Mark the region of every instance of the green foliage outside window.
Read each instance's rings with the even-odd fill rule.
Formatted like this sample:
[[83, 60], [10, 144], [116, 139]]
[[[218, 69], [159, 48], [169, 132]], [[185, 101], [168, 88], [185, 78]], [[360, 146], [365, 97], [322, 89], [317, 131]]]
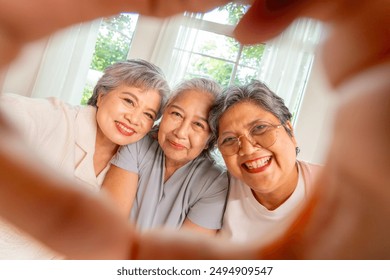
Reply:
[[219, 11], [224, 11], [224, 10], [228, 12], [228, 20], [229, 24], [234, 25], [236, 25], [245, 13], [248, 8], [248, 6], [235, 3], [231, 2], [224, 6], [218, 8]]
[[[216, 57], [204, 56], [200, 55], [203, 53], [218, 52], [218, 46], [213, 42], [207, 42], [201, 46], [199, 55], [195, 55], [191, 62], [185, 78], [205, 76], [213, 78], [223, 86], [231, 84], [243, 84], [248, 82], [257, 76], [258, 67], [264, 50], [264, 45], [245, 46], [242, 50], [237, 70], [233, 80], [231, 78], [233, 73], [234, 63]], [[135, 24], [134, 18], [127, 14], [121, 14], [117, 16], [103, 19], [97, 39], [94, 53], [90, 68], [97, 71], [102, 71], [110, 65], [118, 61], [126, 59], [131, 43]], [[246, 11], [247, 6], [231, 3], [218, 9], [220, 11], [228, 11], [228, 23], [235, 25]], [[238, 54], [241, 47], [239, 43], [232, 38], [227, 38], [226, 41], [228, 52], [233, 55]], [[94, 85], [87, 84], [84, 89], [81, 104], [85, 105], [92, 93]]]
[[[100, 28], [95, 47], [95, 50], [90, 67], [92, 70], [102, 71], [107, 67], [118, 61], [126, 59], [129, 51], [133, 34], [132, 33], [134, 23], [132, 18], [127, 14], [121, 14], [117, 16], [103, 19]], [[92, 94], [92, 92], [94, 85], [87, 84], [84, 89], [81, 102], [84, 106]]]
[[[219, 46], [212, 40], [204, 43], [199, 49], [199, 54], [194, 56], [193, 54], [187, 74], [185, 78], [189, 78], [206, 76], [212, 78], [218, 82], [224, 87], [233, 84], [245, 84], [257, 77], [261, 58], [265, 48], [265, 44], [254, 45], [241, 47], [238, 41], [232, 38], [226, 38], [225, 45], [226, 52], [232, 57], [235, 57], [238, 53], [240, 56], [236, 71], [236, 73], [233, 73], [235, 61], [231, 60], [230, 62], [219, 58], [216, 56], [209, 56], [211, 54], [220, 52], [218, 51]], [[228, 11], [227, 22], [232, 25], [236, 25], [247, 9], [249, 7], [247, 6], [234, 3], [230, 3], [225, 6], [217, 9], [220, 11]], [[203, 57], [201, 54], [205, 54]]]
[[130, 32], [132, 23], [132, 19], [126, 14], [121, 14], [117, 16], [110, 18], [104, 18], [101, 25], [99, 35], [98, 34], [95, 50], [92, 61], [91, 66], [92, 69], [102, 71], [107, 67], [117, 61], [124, 60], [126, 59], [130, 46], [132, 38], [132, 33]]

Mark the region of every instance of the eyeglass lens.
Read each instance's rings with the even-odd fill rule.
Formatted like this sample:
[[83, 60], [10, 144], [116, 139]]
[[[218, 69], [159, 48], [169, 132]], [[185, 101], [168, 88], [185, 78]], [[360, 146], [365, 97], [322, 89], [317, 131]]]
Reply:
[[277, 136], [277, 129], [271, 126], [267, 126], [267, 128], [265, 131], [259, 132], [255, 129], [251, 130], [248, 136], [244, 135], [237, 137], [233, 143], [230, 142], [228, 145], [221, 143], [218, 147], [221, 153], [225, 155], [232, 155], [236, 154], [239, 150], [241, 145], [242, 139], [244, 137], [254, 146], [263, 148], [267, 148], [271, 146], [276, 142]]

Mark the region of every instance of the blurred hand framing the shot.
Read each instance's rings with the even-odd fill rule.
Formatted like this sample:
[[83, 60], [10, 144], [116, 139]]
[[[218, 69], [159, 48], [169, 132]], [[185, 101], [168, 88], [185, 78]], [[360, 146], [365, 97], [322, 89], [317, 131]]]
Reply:
[[[328, 25], [328, 35], [320, 50], [327, 77], [334, 89], [340, 92], [342, 100], [335, 119], [332, 141], [323, 172], [316, 184], [316, 190], [299, 218], [280, 240], [261, 248], [254, 243], [238, 247], [191, 233], [157, 230], [144, 234], [139, 234], [102, 198], [83, 192], [68, 181], [61, 181], [41, 171], [14, 138], [10, 128], [1, 121], [0, 154], [0, 215], [55, 250], [70, 258], [103, 259], [123, 259], [127, 258], [152, 259], [249, 259], [261, 258], [292, 259], [390, 259], [390, 147], [390, 80], [390, 2], [386, 0], [365, 0], [361, 1], [339, 0], [328, 1], [316, 0], [255, 0], [236, 28], [235, 35], [240, 42], [247, 44], [263, 42], [279, 34], [296, 18], [307, 17], [321, 20]], [[230, 1], [203, 1], [177, 0], [131, 1], [19, 0], [12, 1], [0, 0], [0, 64], [4, 66], [11, 61], [24, 44], [73, 23], [122, 12], [137, 12], [145, 15], [162, 17], [185, 11], [205, 11]], [[63, 238], [58, 239], [59, 232]]]

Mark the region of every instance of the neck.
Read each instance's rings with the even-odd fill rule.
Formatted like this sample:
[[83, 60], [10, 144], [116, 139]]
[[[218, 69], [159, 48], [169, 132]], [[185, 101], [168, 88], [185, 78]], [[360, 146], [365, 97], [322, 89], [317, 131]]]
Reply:
[[296, 163], [293, 169], [288, 177], [288, 179], [272, 192], [268, 193], [258, 193], [252, 190], [252, 192], [257, 201], [269, 210], [275, 210], [287, 200], [292, 194], [296, 188], [298, 183], [299, 173], [297, 164]]
[[179, 169], [181, 167], [185, 165], [185, 163], [178, 162], [170, 160], [165, 157], [165, 168], [164, 179], [164, 183], [173, 175], [175, 171]]
[[94, 160], [95, 174], [98, 175], [107, 165], [111, 159], [117, 151], [119, 147], [120, 146], [114, 143], [106, 137], [100, 129], [99, 127], [98, 127], [96, 135], [95, 147], [94, 156]]

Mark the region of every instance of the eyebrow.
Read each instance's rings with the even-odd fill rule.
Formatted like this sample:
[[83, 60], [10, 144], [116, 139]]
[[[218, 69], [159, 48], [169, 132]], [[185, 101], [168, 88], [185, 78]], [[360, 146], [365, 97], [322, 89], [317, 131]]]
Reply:
[[[127, 91], [123, 91], [122, 93], [126, 95], [128, 95], [132, 97], [136, 100], [137, 104], [139, 101], [138, 96], [132, 93]], [[146, 110], [148, 110], [152, 112], [156, 115], [157, 115], [157, 112], [153, 109], [149, 107], [147, 107]]]
[[[185, 110], [181, 107], [177, 105], [173, 104], [171, 104], [170, 107], [173, 107], [183, 112], [185, 112]], [[208, 124], [208, 119], [201, 116], [197, 116], [198, 118], [202, 120]]]
[[[256, 119], [244, 125], [243, 127], [248, 130], [255, 124], [260, 122], [264, 122], [267, 123], [269, 122], [262, 120], [264, 119]], [[226, 134], [237, 134], [233, 132], [229, 130], [230, 131], [224, 131], [224, 132], [219, 135], [222, 136]]]
[[264, 123], [262, 122], [267, 123], [269, 122], [262, 120], [264, 119], [257, 119], [253, 121], [248, 123], [246, 126], [247, 129], [251, 128], [254, 124], [259, 123]]

